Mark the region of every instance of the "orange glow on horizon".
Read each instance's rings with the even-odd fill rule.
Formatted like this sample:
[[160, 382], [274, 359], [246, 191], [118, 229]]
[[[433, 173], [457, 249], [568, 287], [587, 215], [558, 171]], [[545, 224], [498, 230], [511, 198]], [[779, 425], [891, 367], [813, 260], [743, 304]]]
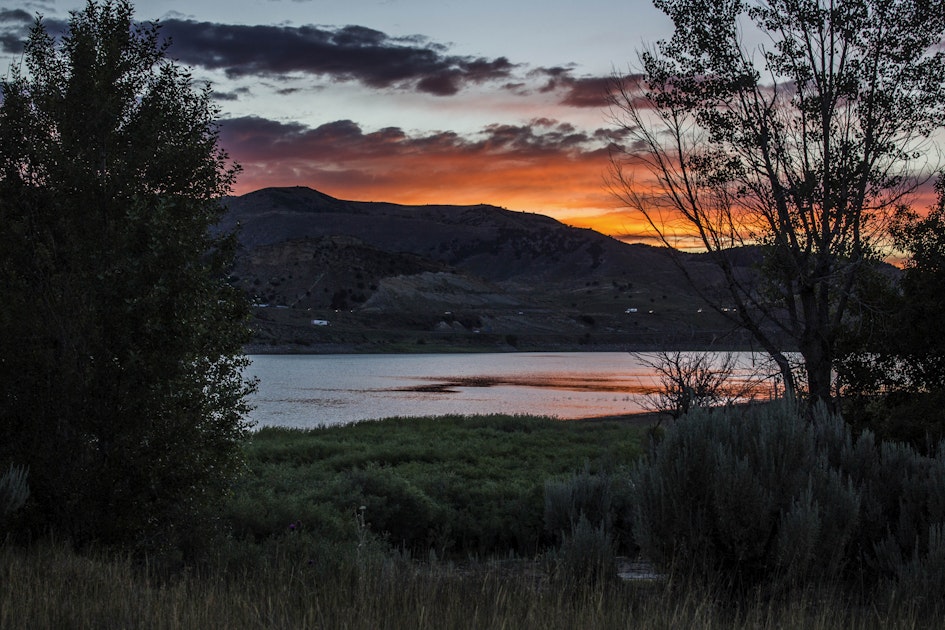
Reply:
[[550, 216], [570, 225], [590, 228], [615, 236], [626, 234], [628, 227], [637, 223], [621, 210], [619, 202], [607, 188], [606, 178], [609, 162], [605, 152], [577, 154], [550, 154], [528, 159], [518, 156], [434, 152], [401, 154], [397, 156], [359, 156], [333, 168], [296, 158], [267, 162], [238, 157], [244, 169], [234, 189], [234, 194], [241, 195], [266, 187], [307, 186], [337, 198], [346, 200], [387, 202], [408, 205], [467, 205], [488, 204], [516, 211], [533, 212]]
[[[233, 193], [239, 195], [268, 187], [307, 186], [342, 200], [384, 202], [408, 205], [492, 205], [515, 211], [532, 212], [550, 216], [570, 226], [588, 228], [630, 243], [639, 242], [660, 246], [664, 245], [653, 229], [639, 213], [622, 205], [608, 187], [609, 158], [605, 151], [587, 152], [552, 152], [536, 155], [481, 151], [434, 150], [403, 152], [393, 156], [382, 151], [344, 156], [333, 164], [296, 155], [277, 160], [255, 159], [250, 156], [235, 156], [244, 168]], [[704, 251], [702, 244], [682, 225], [675, 225], [675, 235], [667, 240], [675, 248], [690, 251]], [[929, 186], [917, 192], [913, 206], [923, 215], [934, 201], [934, 193]]]

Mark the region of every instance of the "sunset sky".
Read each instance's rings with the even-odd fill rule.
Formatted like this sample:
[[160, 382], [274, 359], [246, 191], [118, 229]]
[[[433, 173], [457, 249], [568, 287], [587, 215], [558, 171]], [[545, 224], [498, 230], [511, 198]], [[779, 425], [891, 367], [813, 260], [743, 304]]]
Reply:
[[[435, 0], [140, 0], [135, 4], [137, 20], [161, 20], [163, 34], [173, 40], [168, 54], [193, 70], [196, 79], [210, 81], [222, 112], [221, 139], [224, 147], [244, 168], [235, 191], [240, 194], [268, 186], [309, 186], [341, 199], [420, 203], [487, 204], [550, 215], [572, 225], [589, 226], [617, 236], [638, 230], [607, 189], [608, 146], [621, 140], [608, 120], [604, 94], [607, 80], [616, 72], [627, 73], [642, 46], [671, 35], [671, 22], [647, 0]], [[35, 15], [41, 13], [52, 29], [85, 4], [76, 0], [0, 2], [0, 64], [3, 72], [18, 60], [22, 40]]]

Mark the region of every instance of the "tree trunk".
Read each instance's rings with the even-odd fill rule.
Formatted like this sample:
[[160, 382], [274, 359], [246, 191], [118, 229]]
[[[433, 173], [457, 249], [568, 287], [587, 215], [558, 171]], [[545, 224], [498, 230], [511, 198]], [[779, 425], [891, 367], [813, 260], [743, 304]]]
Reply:
[[803, 357], [807, 375], [809, 399], [812, 405], [822, 402], [828, 409], [833, 410], [832, 383], [832, 370], [833, 366], [831, 348], [830, 343], [819, 335], [810, 335], [800, 343], [800, 352]]

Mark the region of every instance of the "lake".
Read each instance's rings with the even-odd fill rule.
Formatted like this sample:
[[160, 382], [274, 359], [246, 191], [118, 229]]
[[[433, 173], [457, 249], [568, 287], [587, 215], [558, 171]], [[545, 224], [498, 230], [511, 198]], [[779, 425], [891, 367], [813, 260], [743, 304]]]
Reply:
[[[398, 416], [431, 416], [453, 414], [487, 414], [492, 413], [545, 415], [565, 419], [634, 413], [646, 410], [641, 404], [647, 391], [651, 391], [656, 381], [652, 368], [629, 353], [537, 353], [324, 355], [252, 355], [247, 375], [259, 379], [258, 391], [251, 399], [256, 408], [250, 416], [260, 426], [307, 428]], [[758, 354], [739, 353], [740, 364], [751, 367], [759, 358]]]

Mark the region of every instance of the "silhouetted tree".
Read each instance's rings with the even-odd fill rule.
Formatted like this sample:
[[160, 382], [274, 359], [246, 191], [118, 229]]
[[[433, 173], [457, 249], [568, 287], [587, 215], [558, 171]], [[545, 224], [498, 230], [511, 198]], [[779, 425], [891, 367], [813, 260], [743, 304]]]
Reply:
[[27, 511], [35, 528], [51, 528], [80, 542], [93, 540], [158, 546], [179, 544], [206, 510], [223, 497], [241, 464], [241, 441], [248, 428], [246, 397], [253, 387], [242, 378], [248, 309], [243, 297], [224, 280], [234, 252], [234, 238], [213, 231], [222, 211], [220, 200], [229, 190], [237, 170], [219, 147], [209, 88], [195, 89], [188, 73], [167, 59], [156, 25], [134, 23], [132, 5], [122, 0], [92, 1], [71, 16], [67, 33], [56, 39], [38, 18], [26, 44], [23, 68], [3, 80], [0, 113], [0, 381], [0, 461], [29, 467], [31, 496]]
[[907, 256], [902, 273], [896, 279], [874, 274], [868, 291], [860, 290], [867, 307], [857, 307], [844, 332], [837, 368], [846, 417], [864, 424], [882, 436], [912, 443], [923, 450], [945, 438], [945, 337], [942, 333], [945, 310], [945, 179], [937, 183], [938, 201], [925, 216], [905, 211], [895, 218], [891, 231], [897, 248]]
[[[665, 245], [685, 233], [710, 253], [725, 275], [725, 301], [737, 308], [732, 315], [776, 361], [788, 388], [796, 384], [785, 349], [794, 345], [803, 357], [809, 394], [813, 399], [832, 402], [836, 337], [861, 270], [874, 258], [885, 234], [886, 218], [908, 199], [927, 163], [932, 134], [945, 119], [945, 53], [939, 48], [945, 32], [945, 3], [914, 0], [659, 0], [655, 4], [675, 22], [674, 36], [641, 55], [643, 74], [638, 84], [623, 79], [613, 98], [615, 121], [628, 137], [627, 154], [614, 156], [615, 187], [627, 205], [642, 214]], [[759, 246], [765, 255], [760, 275], [741, 272], [726, 252], [743, 245]], [[746, 44], [747, 38], [760, 38], [759, 44]], [[649, 175], [639, 178], [638, 166]]]

